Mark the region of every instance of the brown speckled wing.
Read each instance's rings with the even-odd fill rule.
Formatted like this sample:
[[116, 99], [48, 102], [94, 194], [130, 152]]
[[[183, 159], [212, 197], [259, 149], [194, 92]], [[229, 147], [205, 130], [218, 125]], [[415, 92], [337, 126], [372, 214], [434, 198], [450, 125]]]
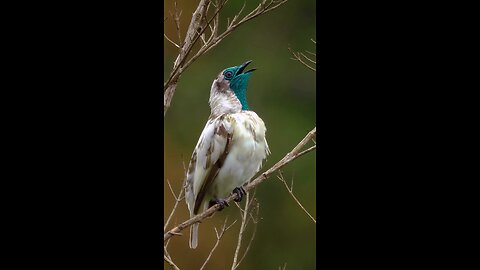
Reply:
[[[214, 131], [214, 138], [211, 142], [207, 151], [207, 164], [211, 164], [212, 160], [212, 152], [221, 150], [221, 153], [212, 165], [195, 199], [194, 214], [197, 214], [202, 203], [208, 190], [212, 184], [218, 174], [218, 172], [222, 166], [230, 150], [232, 137], [232, 133], [228, 132], [224, 125], [224, 121], [225, 115], [223, 115], [218, 118]], [[215, 144], [215, 141], [221, 141], [226, 143], [220, 146], [221, 149], [214, 149], [219, 146]]]

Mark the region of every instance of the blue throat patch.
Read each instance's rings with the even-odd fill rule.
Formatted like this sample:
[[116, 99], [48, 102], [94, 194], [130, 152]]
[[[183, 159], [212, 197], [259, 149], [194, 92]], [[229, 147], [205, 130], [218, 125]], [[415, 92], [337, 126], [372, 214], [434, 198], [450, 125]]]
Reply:
[[249, 107], [247, 102], [246, 93], [247, 88], [249, 79], [250, 79], [251, 73], [251, 72], [244, 73], [233, 76], [233, 78], [226, 75], [232, 74], [236, 74], [240, 68], [242, 66], [236, 66], [238, 67], [234, 67], [226, 69], [224, 73], [226, 79], [231, 81], [230, 82], [230, 87], [233, 91], [239, 100], [242, 106], [242, 110], [249, 110]]

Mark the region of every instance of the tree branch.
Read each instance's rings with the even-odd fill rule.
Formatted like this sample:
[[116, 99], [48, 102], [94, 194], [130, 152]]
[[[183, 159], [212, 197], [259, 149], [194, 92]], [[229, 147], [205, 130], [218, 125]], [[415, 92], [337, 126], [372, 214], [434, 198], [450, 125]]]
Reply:
[[200, 0], [199, 4], [193, 15], [183, 43], [175, 62], [174, 63], [173, 69], [167, 81], [164, 85], [164, 116], [165, 116], [176, 88], [178, 78], [182, 71], [181, 67], [191, 49], [192, 49], [197, 37], [197, 30], [200, 26], [201, 20], [205, 16], [207, 4], [208, 4], [209, 0]]
[[200, 270], [203, 270], [207, 263], [210, 259], [214, 251], [217, 247], [221, 239], [227, 230], [228, 230], [235, 224], [237, 220], [236, 220], [231, 224], [227, 227], [226, 225], [227, 221], [227, 219], [226, 217], [220, 233], [219, 234], [217, 230], [215, 227], [216, 237], [217, 239], [215, 245], [214, 245], [205, 261], [201, 267]]
[[[238, 268], [238, 267], [243, 260], [247, 254], [250, 248], [256, 233], [258, 221], [259, 209], [259, 204], [260, 203], [256, 202], [255, 207], [252, 211], [255, 210], [255, 215], [257, 219], [257, 220], [254, 218], [250, 212], [248, 213], [250, 217], [247, 221], [245, 226], [248, 225], [248, 221], [251, 219], [254, 225], [253, 228], [252, 236], [251, 234], [250, 240], [242, 256], [238, 262], [235, 267], [235, 269]], [[255, 190], [254, 193], [252, 197], [254, 198], [255, 194]]]
[[[316, 65], [316, 60], [311, 59], [301, 52], [295, 52], [290, 48], [287, 49], [292, 53], [292, 55], [295, 57], [290, 59], [297, 61], [298, 61], [311, 70], [315, 72], [316, 72], [316, 68], [312, 66], [303, 59], [305, 59], [307, 60], [314, 65]], [[316, 57], [316, 54], [308, 51], [304, 51], [306, 52], [315, 57]], [[315, 45], [316, 43], [313, 39], [310, 39]]]
[[172, 268], [176, 270], [180, 270], [178, 266], [173, 262], [167, 250], [166, 249], [165, 247], [164, 250], [164, 261], [166, 261]]
[[242, 219], [238, 236], [237, 245], [235, 250], [234, 257], [232, 265], [231, 270], [235, 270], [239, 265], [237, 262], [243, 236], [243, 234], [245, 230], [247, 225], [249, 209], [253, 199], [250, 199], [250, 193], [246, 194], [245, 206], [243, 211], [241, 208], [238, 203], [237, 206], [240, 210], [241, 217]]
[[[183, 181], [181, 189], [178, 196], [174, 195], [176, 194], [174, 193], [170, 183], [167, 178], [167, 182], [169, 186], [171, 192], [176, 201], [174, 206], [167, 220], [164, 225], [164, 230], [165, 230], [169, 223], [180, 201], [183, 200], [184, 197], [182, 197], [185, 187], [186, 182], [185, 180]], [[186, 179], [185, 177], [184, 179]]]
[[172, 43], [175, 47], [179, 48], [181, 47], [169, 38], [168, 37], [165, 33], [164, 36], [170, 43]]
[[[196, 10], [193, 15], [183, 43], [180, 43], [179, 53], [174, 63], [173, 69], [164, 85], [164, 118], [169, 108], [176, 89], [178, 80], [183, 72], [198, 58], [203, 55], [216, 46], [227, 36], [231, 33], [238, 27], [248, 21], [275, 9], [288, 1], [286, 0], [272, 0], [266, 5], [267, 0], [263, 0], [254, 10], [237, 22], [236, 21], [243, 10], [243, 7], [233, 20], [228, 22], [227, 29], [219, 35], [218, 33], [219, 23], [219, 13], [228, 0], [222, 0], [216, 5], [209, 0], [201, 0]], [[204, 42], [195, 55], [187, 61], [188, 56], [199, 38]], [[207, 11], [211, 3], [215, 8], [214, 14], [207, 22]], [[206, 28], [211, 30], [210, 37], [206, 38], [205, 33]], [[177, 23], [177, 29], [179, 29], [179, 23]], [[176, 23], [177, 20], [178, 15], [175, 19]], [[213, 22], [213, 27], [210, 26]]]
[[[244, 187], [245, 191], [251, 190], [270, 177], [274, 173], [286, 165], [305, 153], [306, 152], [300, 152], [303, 147], [313, 138], [316, 136], [316, 126], [303, 138], [298, 145], [273, 166], [269, 169], [260, 175]], [[210, 216], [220, 208], [220, 205], [216, 204], [203, 212], [183, 222], [177, 226], [173, 228], [164, 234], [164, 241], [166, 241], [175, 235], [178, 235], [181, 231], [195, 223], [200, 222], [206, 218]], [[235, 193], [226, 198], [227, 203], [231, 202], [235, 198], [237, 198], [237, 194]]]
[[286, 188], [289, 193], [301, 208], [313, 221], [315, 224], [316, 222], [316, 221], [313, 217], [304, 207], [296, 197], [293, 193], [293, 180], [292, 178], [292, 183], [290, 189], [288, 186], [286, 182], [283, 177], [281, 170], [278, 177], [277, 175], [277, 178], [282, 182], [283, 182]]

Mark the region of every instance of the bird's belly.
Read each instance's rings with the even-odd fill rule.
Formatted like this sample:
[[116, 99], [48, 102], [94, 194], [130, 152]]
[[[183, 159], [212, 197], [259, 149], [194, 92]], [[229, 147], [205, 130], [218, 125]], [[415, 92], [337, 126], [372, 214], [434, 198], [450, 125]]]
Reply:
[[246, 130], [237, 130], [239, 135], [233, 138], [232, 145], [230, 152], [226, 159], [215, 180], [212, 190], [214, 197], [223, 198], [229, 195], [235, 187], [241, 186], [253, 177], [260, 170], [263, 159], [266, 157], [266, 146], [264, 142], [264, 134], [258, 134], [255, 136], [260, 136], [262, 140], [259, 140]]

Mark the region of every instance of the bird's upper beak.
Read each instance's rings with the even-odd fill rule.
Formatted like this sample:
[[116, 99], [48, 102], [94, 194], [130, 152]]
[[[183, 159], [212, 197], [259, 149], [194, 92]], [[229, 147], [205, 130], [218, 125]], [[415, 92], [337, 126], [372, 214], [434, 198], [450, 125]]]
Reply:
[[245, 72], [243, 72], [243, 71], [246, 67], [248, 65], [253, 61], [251, 60], [249, 60], [247, 61], [241, 65], [239, 71], [238, 69], [237, 75], [242, 74], [242, 71], [243, 73], [243, 74], [251, 72], [256, 70], [256, 68], [251, 69]]

